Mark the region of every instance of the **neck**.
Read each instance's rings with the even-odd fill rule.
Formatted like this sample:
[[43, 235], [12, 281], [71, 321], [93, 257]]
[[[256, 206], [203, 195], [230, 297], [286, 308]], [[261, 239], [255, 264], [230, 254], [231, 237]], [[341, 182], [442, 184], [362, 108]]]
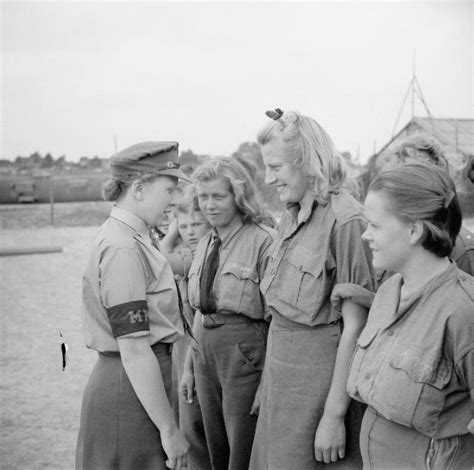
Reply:
[[445, 257], [441, 258], [421, 247], [420, 246], [420, 251], [415, 252], [408, 260], [403, 268], [399, 271], [403, 278], [403, 295], [407, 295], [415, 291], [427, 283], [433, 278], [437, 276], [447, 269], [450, 264], [449, 258]]
[[217, 232], [220, 239], [222, 240], [237, 227], [241, 225], [242, 221], [240, 216], [236, 216], [231, 222], [226, 225], [222, 227], [214, 227]]

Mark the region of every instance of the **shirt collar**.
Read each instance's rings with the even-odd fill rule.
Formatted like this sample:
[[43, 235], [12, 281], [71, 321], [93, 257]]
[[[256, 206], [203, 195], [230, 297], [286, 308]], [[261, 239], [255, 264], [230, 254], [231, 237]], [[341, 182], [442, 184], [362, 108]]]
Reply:
[[301, 208], [299, 203], [298, 202], [294, 203], [290, 203], [286, 205], [287, 209], [290, 213], [295, 224], [300, 225], [308, 221], [312, 215], [314, 211], [318, 205], [318, 201], [314, 200], [311, 207], [311, 210], [307, 212], [307, 213], [302, 221], [298, 224], [297, 221], [298, 214]]
[[[236, 217], [231, 223], [224, 235], [221, 239], [221, 246], [224, 248], [243, 226], [244, 225], [242, 220], [240, 217]], [[212, 236], [212, 240], [219, 236], [217, 231], [214, 227], [211, 232]]]
[[149, 229], [145, 222], [141, 218], [134, 214], [126, 210], [120, 208], [114, 205], [111, 212], [111, 217], [121, 221], [129, 226], [146, 240], [148, 240], [149, 234]]

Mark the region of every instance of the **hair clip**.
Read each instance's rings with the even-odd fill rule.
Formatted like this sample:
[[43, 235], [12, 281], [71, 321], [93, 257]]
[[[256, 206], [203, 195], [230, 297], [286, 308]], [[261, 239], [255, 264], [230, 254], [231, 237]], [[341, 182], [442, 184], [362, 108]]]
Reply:
[[455, 195], [456, 194], [452, 191], [449, 191], [448, 195], [446, 197], [443, 205], [444, 209], [447, 209], [450, 205]]
[[270, 110], [265, 112], [266, 115], [270, 118], [274, 120], [277, 120], [281, 118], [283, 114], [283, 111], [279, 108], [275, 108], [274, 110]]

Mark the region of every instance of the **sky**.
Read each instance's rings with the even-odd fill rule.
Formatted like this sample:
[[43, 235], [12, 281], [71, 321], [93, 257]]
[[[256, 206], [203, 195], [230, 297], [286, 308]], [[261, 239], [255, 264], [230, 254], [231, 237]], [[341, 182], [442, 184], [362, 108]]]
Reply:
[[[362, 162], [389, 141], [414, 71], [433, 117], [474, 118], [474, 53], [473, 49], [474, 1], [354, 1], [308, 2], [98, 2], [1, 2], [1, 158], [12, 160], [37, 151], [76, 162], [81, 156], [109, 157], [115, 151], [144, 140], [178, 140], [181, 150], [191, 149], [198, 154], [229, 155], [244, 141], [255, 141], [258, 130], [266, 123], [265, 109], [297, 110], [316, 119], [330, 134], [339, 150], [358, 155]], [[398, 130], [411, 119], [411, 103], [409, 99], [399, 119]], [[427, 116], [422, 104], [417, 100], [414, 115]]]

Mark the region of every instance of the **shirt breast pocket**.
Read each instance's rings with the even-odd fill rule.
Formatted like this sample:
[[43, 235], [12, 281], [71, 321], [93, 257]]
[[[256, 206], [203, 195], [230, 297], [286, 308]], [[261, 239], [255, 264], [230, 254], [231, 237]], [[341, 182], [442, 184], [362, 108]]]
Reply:
[[387, 418], [399, 423], [416, 429], [426, 435], [432, 435], [435, 431], [437, 420], [445, 402], [447, 386], [451, 379], [452, 371], [451, 363], [443, 359], [437, 360], [419, 352], [408, 349], [395, 355], [389, 362], [388, 373], [390, 378], [384, 386], [379, 400], [386, 403], [380, 410]]
[[236, 312], [249, 313], [249, 309], [253, 311], [257, 310], [260, 303], [259, 282], [259, 278], [254, 266], [244, 264], [236, 262], [230, 261], [223, 266], [219, 276], [219, 284], [218, 288], [219, 300], [219, 307], [228, 310]]
[[280, 266], [286, 271], [284, 277], [287, 285], [283, 285], [281, 294], [282, 300], [304, 312], [311, 315], [315, 312], [319, 311], [321, 304], [327, 296], [324, 291], [323, 273], [324, 261], [309, 250], [297, 247], [287, 255], [285, 265]]

